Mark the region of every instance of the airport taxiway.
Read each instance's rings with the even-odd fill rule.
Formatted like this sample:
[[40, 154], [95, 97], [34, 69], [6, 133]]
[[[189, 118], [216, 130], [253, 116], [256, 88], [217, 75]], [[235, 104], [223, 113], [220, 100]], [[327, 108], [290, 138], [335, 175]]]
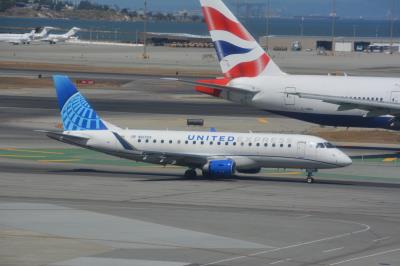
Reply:
[[[29, 88], [29, 82], [25, 88], [0, 88], [0, 266], [36, 265], [65, 266], [89, 265], [182, 266], [228, 265], [329, 266], [395, 266], [400, 265], [400, 185], [399, 166], [396, 160], [356, 160], [352, 167], [318, 172], [316, 184], [310, 185], [304, 183], [305, 175], [300, 171], [266, 170], [256, 175], [242, 175], [227, 179], [182, 178], [183, 169], [174, 167], [162, 167], [125, 161], [62, 144], [48, 139], [34, 130], [41, 129], [55, 130], [60, 122], [53, 88]], [[202, 130], [215, 126], [220, 130], [311, 133], [318, 126], [277, 116], [196, 94], [188, 86], [174, 85], [145, 76], [93, 73], [88, 78], [111, 78], [128, 81], [121, 88], [95, 89], [88, 87], [83, 92], [103, 118], [120, 126], [155, 129], [187, 129], [186, 118], [205, 118], [206, 126]], [[6, 47], [0, 44], [0, 59], [12, 59], [12, 54], [3, 56], [14, 48], [18, 60], [26, 59], [75, 63], [88, 60], [87, 65], [102, 64], [112, 56], [116, 56], [109, 64], [122, 60], [122, 65], [138, 57], [123, 58], [124, 49], [107, 55], [104, 48], [84, 49], [92, 56], [76, 56], [77, 46], [58, 46]], [[31, 70], [7, 70], [1, 76], [32, 78], [39, 73]], [[392, 67], [387, 74], [396, 73], [396, 64], [393, 60], [385, 61], [384, 54], [373, 67]], [[364, 70], [366, 62], [353, 62], [349, 67], [365, 74], [376, 70]], [[194, 54], [193, 68], [201, 62], [203, 50]], [[168, 54], [160, 47], [159, 53], [165, 60], [181, 51]], [[86, 73], [71, 73], [78, 78], [85, 77]], [[51, 53], [47, 60], [41, 52]], [[100, 58], [91, 61], [91, 57], [96, 55]], [[205, 68], [216, 63], [211, 61]]]

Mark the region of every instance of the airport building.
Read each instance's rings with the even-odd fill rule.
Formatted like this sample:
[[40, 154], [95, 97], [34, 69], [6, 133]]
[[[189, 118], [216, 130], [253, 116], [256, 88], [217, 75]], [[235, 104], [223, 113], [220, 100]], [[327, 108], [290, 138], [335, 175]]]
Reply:
[[275, 51], [318, 51], [330, 51], [334, 50], [336, 52], [388, 52], [399, 52], [400, 44], [396, 39], [396, 42], [388, 38], [355, 37], [335, 37], [334, 39], [330, 36], [262, 36], [259, 41], [261, 45]]

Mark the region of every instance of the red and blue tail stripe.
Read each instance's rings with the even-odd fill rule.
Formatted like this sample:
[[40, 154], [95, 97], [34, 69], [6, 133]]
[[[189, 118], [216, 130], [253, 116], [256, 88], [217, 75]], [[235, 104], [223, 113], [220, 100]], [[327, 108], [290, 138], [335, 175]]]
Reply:
[[200, 0], [205, 20], [213, 40], [220, 64], [225, 77], [230, 79], [242, 77], [256, 77], [261, 75], [276, 74], [283, 74], [271, 59], [225, 5], [221, 0]]

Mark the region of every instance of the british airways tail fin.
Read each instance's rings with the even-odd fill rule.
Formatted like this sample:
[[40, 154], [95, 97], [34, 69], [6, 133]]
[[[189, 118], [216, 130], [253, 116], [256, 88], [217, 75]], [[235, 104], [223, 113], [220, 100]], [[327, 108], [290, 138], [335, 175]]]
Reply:
[[58, 103], [61, 114], [64, 131], [74, 131], [97, 130], [108, 130], [107, 123], [100, 118], [95, 111], [77, 89], [75, 86], [67, 76], [55, 75], [53, 78], [55, 88], [58, 100]]
[[284, 74], [271, 58], [250, 34], [221, 0], [200, 0], [204, 17], [213, 40], [222, 70], [226, 78], [253, 77], [261, 76], [278, 75]]

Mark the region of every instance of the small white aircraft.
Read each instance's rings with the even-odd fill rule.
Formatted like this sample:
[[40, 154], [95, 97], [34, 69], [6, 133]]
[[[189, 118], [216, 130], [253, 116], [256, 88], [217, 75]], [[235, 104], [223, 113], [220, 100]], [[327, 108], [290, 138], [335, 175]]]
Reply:
[[56, 28], [48, 26], [42, 28], [38, 28], [33, 36], [32, 40], [41, 40], [47, 38], [49, 34], [49, 31], [53, 30], [57, 29]]
[[30, 43], [33, 39], [34, 34], [35, 36], [35, 30], [33, 30], [29, 33], [21, 34], [0, 34], [0, 42], [5, 42], [10, 43], [15, 45], [24, 44], [30, 44]]
[[54, 76], [53, 78], [57, 95], [64, 131], [58, 132], [40, 131], [46, 133], [48, 137], [66, 143], [127, 159], [161, 165], [175, 165], [188, 167], [185, 177], [196, 177], [196, 169], [201, 169], [203, 176], [230, 177], [237, 173], [258, 173], [263, 168], [284, 168], [307, 169], [307, 182], [312, 183], [314, 180], [312, 176], [318, 169], [327, 169], [344, 167], [351, 164], [352, 160], [346, 155], [327, 141], [317, 137], [304, 135], [239, 133], [223, 132], [200, 132], [137, 130], [122, 129], [101, 119], [77, 89], [67, 76]]
[[77, 32], [81, 31], [81, 29], [76, 27], [72, 27], [67, 33], [63, 34], [50, 34], [45, 38], [41, 39], [41, 41], [48, 42], [51, 44], [56, 44], [60, 42], [64, 42], [68, 40], [73, 38], [76, 34]]
[[332, 126], [353, 127], [380, 128], [396, 130], [400, 130], [400, 78], [334, 76], [290, 75], [283, 72], [273, 61], [270, 56], [266, 53], [221, 0], [200, 0], [205, 20], [214, 43], [224, 77], [219, 79], [194, 81], [180, 80], [181, 81], [197, 85], [196, 90], [203, 93], [222, 98], [238, 103], [256, 107], [266, 111], [322, 125]]

